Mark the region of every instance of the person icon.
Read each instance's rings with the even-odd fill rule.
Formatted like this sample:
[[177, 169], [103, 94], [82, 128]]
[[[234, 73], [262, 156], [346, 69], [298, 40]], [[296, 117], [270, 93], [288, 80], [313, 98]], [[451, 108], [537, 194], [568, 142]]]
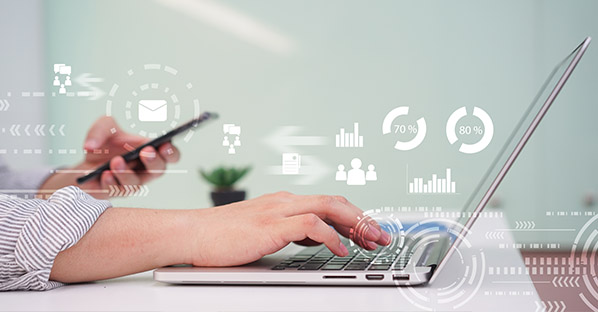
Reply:
[[344, 164], [343, 166], [342, 164], [338, 166], [338, 171], [336, 172], [336, 176], [335, 180], [338, 181], [346, 181], [347, 179], [347, 173], [345, 170]]
[[230, 144], [228, 137], [228, 136], [225, 135], [222, 143], [222, 146], [229, 146]]
[[366, 180], [369, 181], [377, 181], [377, 174], [375, 171], [375, 166], [372, 164], [371, 163], [368, 167], [368, 170], [366, 174]]
[[236, 152], [235, 148], [233, 144], [230, 144], [228, 151], [228, 154], [236, 154]]
[[233, 144], [235, 145], [233, 146], [241, 146], [241, 144], [240, 137], [238, 136], [236, 136]]
[[360, 159], [359, 158], [355, 158], [351, 161], [351, 165], [352, 169], [348, 171], [347, 181], [347, 185], [366, 185], [365, 171], [361, 169], [362, 163]]
[[58, 78], [58, 76], [56, 76], [54, 77], [53, 86], [60, 86], [60, 82]]
[[59, 94], [66, 94], [66, 89], [64, 85], [65, 84], [61, 84], [59, 90]]
[[71, 86], [72, 84], [72, 82], [70, 76], [68, 76], [66, 77], [65, 86]]

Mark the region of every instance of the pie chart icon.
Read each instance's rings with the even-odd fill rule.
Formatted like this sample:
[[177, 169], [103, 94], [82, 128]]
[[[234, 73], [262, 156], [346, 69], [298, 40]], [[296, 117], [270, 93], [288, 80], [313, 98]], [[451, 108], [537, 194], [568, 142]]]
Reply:
[[[411, 150], [415, 148], [420, 145], [423, 141], [426, 135], [426, 123], [423, 117], [416, 121], [417, 128], [414, 132], [416, 133], [415, 137], [408, 141], [403, 141], [399, 140], [395, 143], [394, 148], [398, 150], [405, 151]], [[382, 132], [384, 135], [392, 133], [392, 126], [395, 119], [401, 116], [405, 116], [409, 114], [409, 106], [401, 106], [392, 110], [388, 113], [384, 119], [382, 126]]]

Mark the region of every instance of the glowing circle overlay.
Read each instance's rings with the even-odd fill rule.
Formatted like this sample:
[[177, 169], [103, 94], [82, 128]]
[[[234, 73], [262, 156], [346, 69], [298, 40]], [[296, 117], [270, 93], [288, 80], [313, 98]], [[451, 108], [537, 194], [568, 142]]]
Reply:
[[[149, 131], [133, 120], [133, 105], [136, 105], [137, 100], [143, 99], [143, 94], [149, 92], [159, 92], [172, 103], [172, 114], [168, 114], [175, 117], [163, 122], [171, 129], [173, 129], [180, 125], [181, 111], [186, 107], [192, 105], [192, 118], [198, 118], [200, 115], [200, 106], [199, 99], [191, 94], [192, 99], [187, 103], [181, 103], [172, 86], [154, 81], [146, 81], [142, 73], [156, 73], [174, 78], [178, 75], [178, 70], [167, 65], [155, 64], [144, 64], [141, 68], [141, 74], [137, 75], [138, 70], [129, 69], [127, 72], [129, 79], [137, 79], [136, 76], [141, 76], [142, 83], [133, 89], [125, 90], [119, 85], [114, 83], [109, 92], [106, 104], [106, 116], [113, 116], [115, 112], [116, 103], [124, 103], [123, 108], [123, 114], [128, 123], [128, 128], [137, 132], [138, 135], [150, 138], [155, 138], [168, 132], [164, 129], [158, 132], [154, 131]], [[188, 142], [196, 130], [192, 128], [187, 130], [184, 136], [184, 141]], [[193, 85], [188, 82], [183, 85], [183, 89], [189, 92], [193, 92]], [[120, 100], [123, 96], [126, 100]]]
[[583, 282], [583, 286], [578, 296], [591, 311], [598, 311], [598, 278], [597, 265], [598, 261], [597, 257], [598, 253], [598, 215], [595, 215], [585, 223], [578, 233], [572, 246], [567, 270], [572, 274], [574, 273], [576, 268], [579, 267], [581, 272]]
[[[383, 209], [372, 209], [364, 212], [364, 218], [360, 218], [356, 226], [350, 230], [350, 247], [357, 253], [369, 257], [378, 252], [379, 258], [384, 258], [395, 254], [399, 254], [403, 247], [405, 240], [405, 234], [403, 226], [401, 222], [395, 213], [387, 211]], [[391, 243], [387, 246], [381, 246], [374, 251], [369, 251], [360, 247], [355, 241], [362, 243], [364, 240], [365, 234], [368, 230], [370, 225], [377, 222], [380, 225], [382, 229], [391, 235]]]
[[[428, 311], [444, 311], [455, 310], [461, 307], [471, 300], [478, 292], [485, 276], [486, 266], [486, 258], [482, 249], [475, 249], [466, 238], [470, 231], [464, 229], [462, 225], [454, 220], [440, 219], [427, 219], [410, 226], [405, 232], [406, 237], [419, 237], [420, 239], [412, 248], [412, 252], [416, 253], [430, 244], [439, 243], [444, 232], [456, 237], [460, 237], [462, 241], [459, 248], [454, 249], [452, 258], [444, 261], [458, 261], [457, 265], [450, 267], [457, 267], [461, 269], [459, 277], [449, 282], [441, 279], [436, 279], [433, 284], [422, 287], [396, 287], [402, 296], [412, 304], [420, 309]], [[403, 248], [412, 247], [407, 245]]]

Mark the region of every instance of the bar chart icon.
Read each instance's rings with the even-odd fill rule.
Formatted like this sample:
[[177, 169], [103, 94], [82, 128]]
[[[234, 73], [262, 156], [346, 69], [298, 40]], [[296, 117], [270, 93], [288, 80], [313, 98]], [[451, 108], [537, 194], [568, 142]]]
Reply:
[[359, 136], [359, 124], [355, 121], [353, 132], [346, 132], [344, 128], [341, 128], [339, 134], [336, 134], [336, 147], [363, 147], [363, 136]]
[[409, 187], [408, 192], [411, 194], [456, 194], [456, 185], [455, 181], [452, 181], [451, 173], [451, 169], [447, 167], [446, 172], [446, 178], [441, 178], [436, 174], [432, 174], [432, 178], [426, 181], [422, 178], [414, 178], [412, 182], [409, 183]]

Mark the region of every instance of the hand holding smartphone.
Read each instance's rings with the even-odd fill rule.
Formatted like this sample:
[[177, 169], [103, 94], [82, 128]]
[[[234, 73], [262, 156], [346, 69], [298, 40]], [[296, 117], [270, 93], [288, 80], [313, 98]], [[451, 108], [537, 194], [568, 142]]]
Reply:
[[[184, 132], [189, 129], [196, 127], [209, 120], [219, 118], [217, 113], [204, 112], [198, 117], [172, 130], [163, 135], [148, 142], [125, 154], [121, 155], [126, 162], [130, 162], [139, 159], [139, 154], [141, 150], [147, 146], [151, 146], [157, 149], [161, 145], [172, 140], [173, 137]], [[77, 183], [82, 184], [92, 179], [100, 176], [103, 171], [110, 170], [110, 161], [108, 161], [87, 175], [77, 178]]]

